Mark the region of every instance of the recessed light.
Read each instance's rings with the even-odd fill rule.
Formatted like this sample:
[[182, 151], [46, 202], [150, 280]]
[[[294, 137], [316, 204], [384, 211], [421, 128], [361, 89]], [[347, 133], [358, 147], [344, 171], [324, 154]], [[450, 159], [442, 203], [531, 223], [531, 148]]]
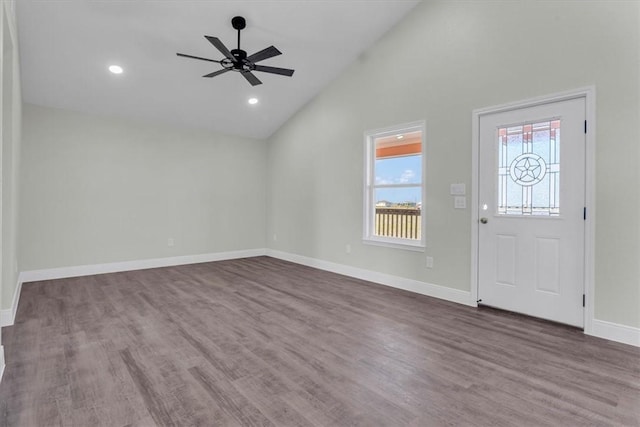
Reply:
[[248, 101], [249, 104], [254, 105], [258, 103], [258, 99], [256, 98], [249, 98]]
[[111, 73], [115, 74], [119, 74], [123, 73], [123, 68], [120, 66], [116, 65], [112, 65], [108, 68]]
[[400, 134], [395, 137], [399, 140], [404, 138], [404, 135]]

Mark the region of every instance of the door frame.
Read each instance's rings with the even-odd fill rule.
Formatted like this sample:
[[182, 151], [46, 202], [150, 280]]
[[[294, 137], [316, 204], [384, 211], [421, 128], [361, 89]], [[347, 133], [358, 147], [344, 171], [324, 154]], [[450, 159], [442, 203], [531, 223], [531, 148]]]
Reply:
[[596, 97], [595, 85], [567, 91], [473, 110], [472, 115], [472, 174], [471, 199], [471, 305], [477, 307], [479, 279], [479, 216], [478, 207], [479, 181], [480, 119], [486, 115], [509, 111], [579, 98], [585, 98], [585, 117], [587, 121], [585, 160], [585, 206], [587, 210], [584, 235], [584, 290], [585, 296], [584, 319], [584, 333], [588, 334], [592, 333], [594, 315], [594, 282], [595, 256], [594, 252], [596, 211], [595, 206], [595, 159], [596, 125], [595, 115]]

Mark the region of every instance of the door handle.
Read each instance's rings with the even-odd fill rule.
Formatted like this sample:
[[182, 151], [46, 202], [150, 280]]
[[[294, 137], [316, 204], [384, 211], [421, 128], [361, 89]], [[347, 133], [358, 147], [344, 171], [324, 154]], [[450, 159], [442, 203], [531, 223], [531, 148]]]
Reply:
[[488, 223], [488, 219], [486, 217], [482, 217], [481, 219], [480, 217], [480, 221], [483, 225], [484, 224]]

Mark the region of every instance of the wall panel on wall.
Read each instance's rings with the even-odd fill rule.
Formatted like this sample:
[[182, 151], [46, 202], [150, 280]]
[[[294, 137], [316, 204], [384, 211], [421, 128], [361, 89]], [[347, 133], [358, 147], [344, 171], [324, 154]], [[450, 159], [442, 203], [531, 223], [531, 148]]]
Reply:
[[159, 125], [108, 118], [30, 105], [25, 105], [22, 231], [22, 270], [29, 270], [263, 248], [265, 232], [265, 201], [266, 147], [265, 142], [202, 131], [169, 128]]

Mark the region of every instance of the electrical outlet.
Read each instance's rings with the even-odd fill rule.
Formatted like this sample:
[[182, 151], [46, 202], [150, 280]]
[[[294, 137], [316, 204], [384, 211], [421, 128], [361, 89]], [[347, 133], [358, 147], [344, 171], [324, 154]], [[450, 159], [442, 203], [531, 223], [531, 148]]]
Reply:
[[175, 243], [175, 242], [173, 238], [169, 238], [167, 243], [168, 247], [173, 247]]
[[277, 235], [275, 232], [273, 235], [273, 241], [277, 241]]
[[433, 268], [434, 262], [434, 258], [430, 256], [427, 256], [426, 259], [426, 267], [429, 268]]
[[346, 245], [345, 249], [347, 254], [350, 254], [351, 252], [351, 246], [350, 244], [346, 244]]

